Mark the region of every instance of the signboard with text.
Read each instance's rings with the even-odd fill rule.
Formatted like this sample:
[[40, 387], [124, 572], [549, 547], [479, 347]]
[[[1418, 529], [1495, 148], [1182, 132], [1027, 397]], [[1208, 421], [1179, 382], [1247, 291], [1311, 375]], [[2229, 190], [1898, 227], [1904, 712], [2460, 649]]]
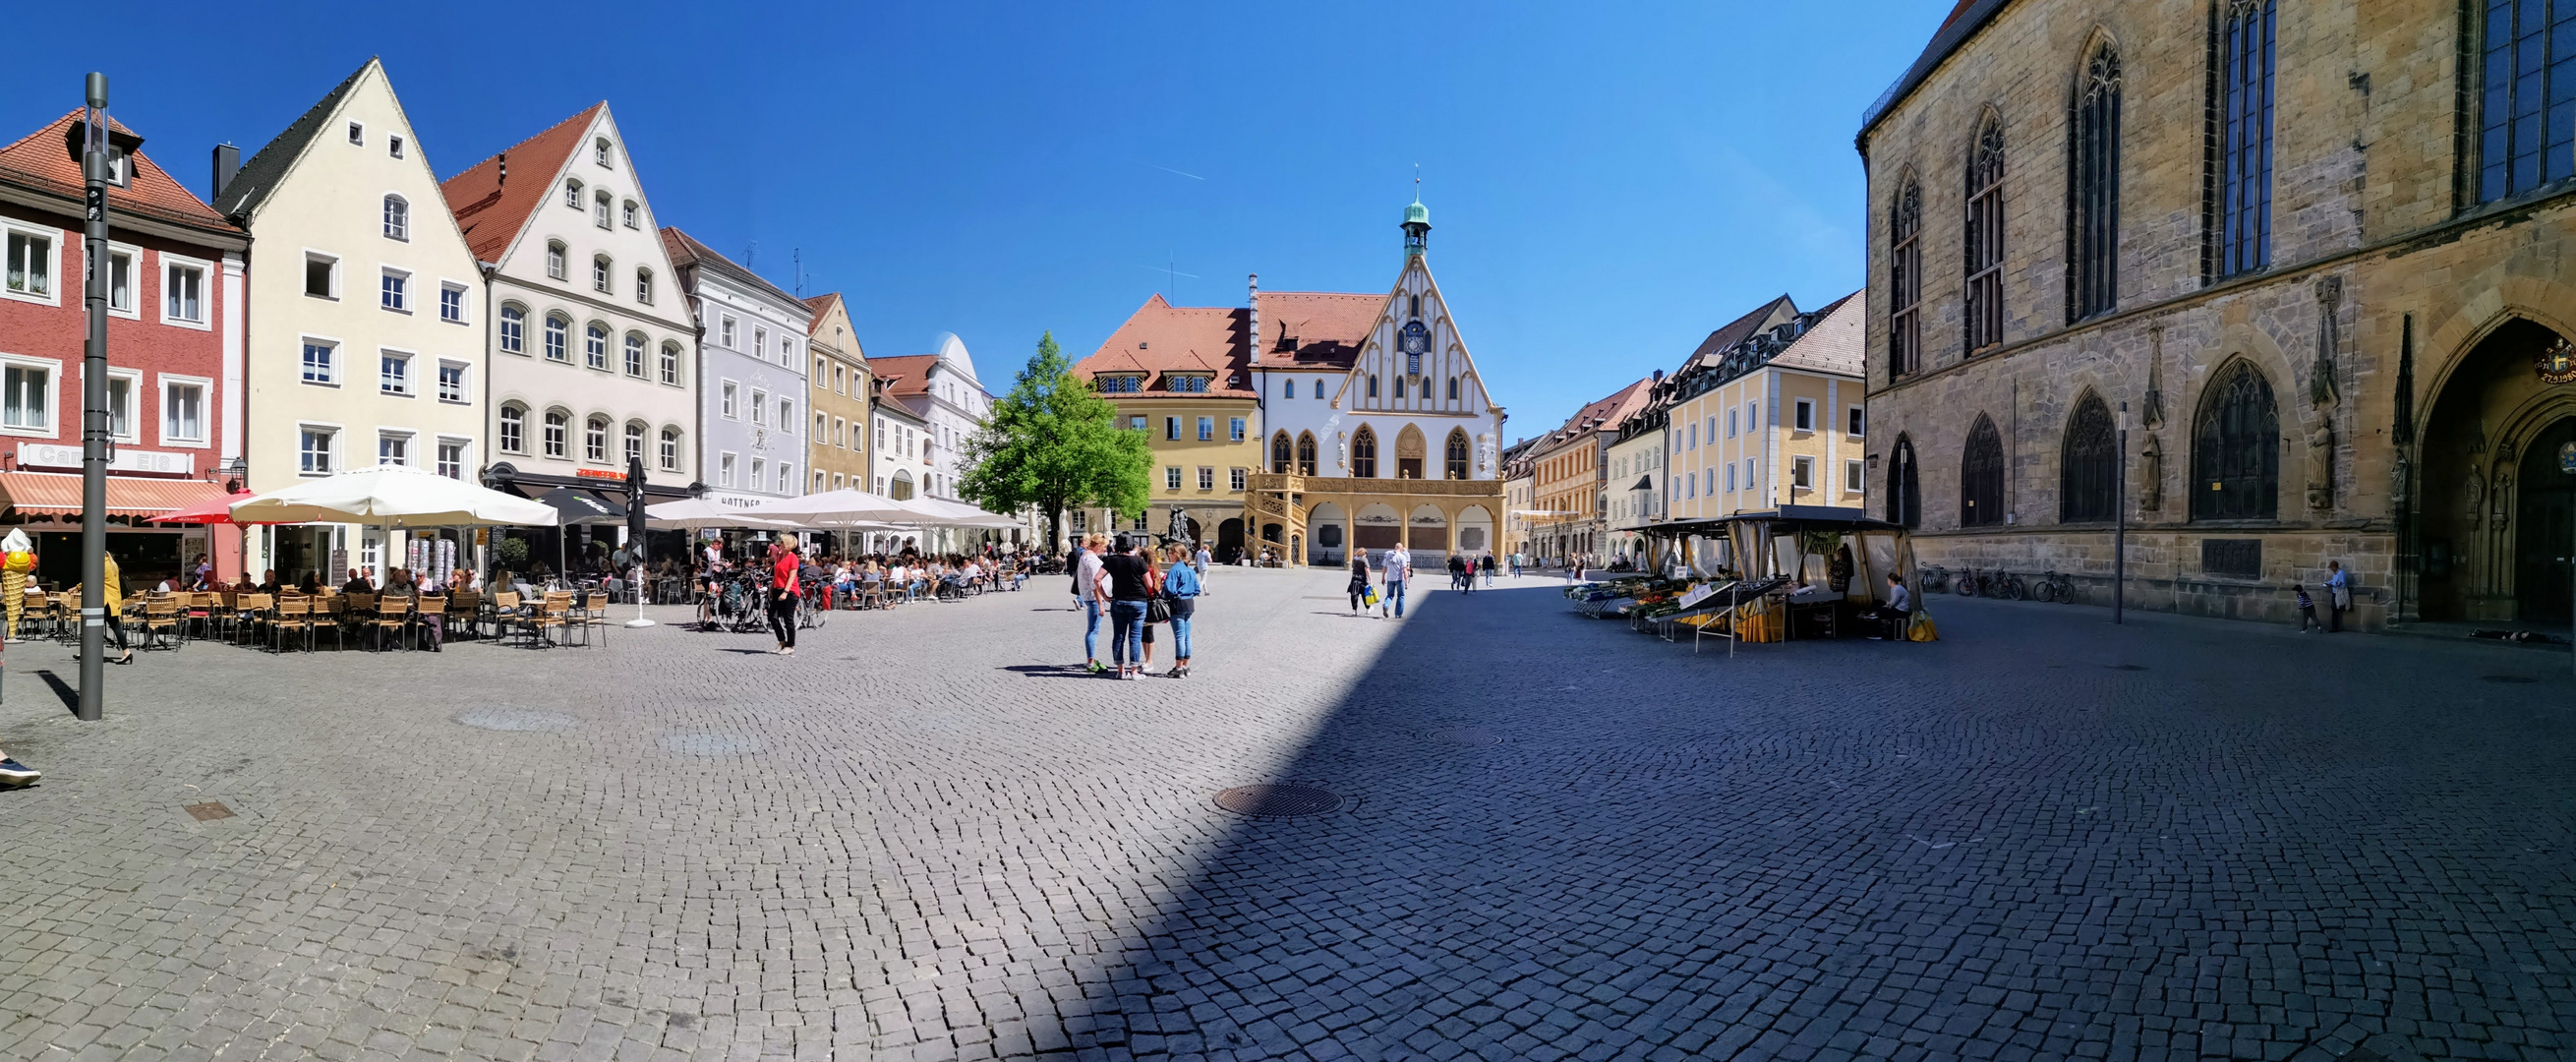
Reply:
[[[154, 451], [117, 447], [109, 463], [112, 471], [189, 476], [195, 474], [194, 453]], [[18, 465], [22, 468], [59, 468], [77, 470], [82, 466], [82, 447], [28, 442], [18, 445]]]

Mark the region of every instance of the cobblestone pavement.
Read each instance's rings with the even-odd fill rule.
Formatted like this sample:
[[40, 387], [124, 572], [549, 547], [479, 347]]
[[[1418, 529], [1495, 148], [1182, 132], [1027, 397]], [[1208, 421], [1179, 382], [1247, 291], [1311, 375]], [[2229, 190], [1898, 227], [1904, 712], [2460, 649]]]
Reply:
[[[1196, 676], [1120, 684], [1074, 674], [1075, 623], [1050, 578], [1035, 592], [833, 618], [790, 659], [759, 655], [763, 637], [615, 629], [600, 650], [284, 655], [202, 644], [114, 670], [108, 722], [73, 723], [41, 673], [74, 674], [59, 646], [10, 646], [0, 744], [49, 771], [38, 788], [0, 793], [0, 1058], [82, 1059], [1786, 1058], [2558, 1058], [2576, 1056], [2571, 687], [2561, 654], [2147, 616], [2115, 629], [2100, 610], [1937, 600], [1942, 644], [1804, 643], [1694, 652], [1568, 613], [1552, 579], [1474, 596], [1422, 593], [1410, 620], [1350, 619], [1333, 573], [1219, 571], [1201, 614]], [[1288, 780], [1330, 788], [1342, 805], [1311, 818], [1244, 819], [1212, 803], [1226, 787]], [[235, 815], [201, 823], [182, 808], [209, 800]]]

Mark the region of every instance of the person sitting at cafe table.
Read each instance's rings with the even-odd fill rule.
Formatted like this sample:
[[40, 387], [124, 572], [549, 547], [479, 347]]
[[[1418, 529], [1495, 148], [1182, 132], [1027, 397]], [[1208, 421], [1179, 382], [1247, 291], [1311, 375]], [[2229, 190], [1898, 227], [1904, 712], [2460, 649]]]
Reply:
[[368, 594], [376, 592], [374, 586], [360, 569], [352, 568], [348, 570], [348, 580], [339, 588], [342, 594]]
[[382, 592], [388, 596], [409, 596], [415, 592], [415, 584], [409, 572], [405, 568], [395, 567], [388, 570], [388, 576]]

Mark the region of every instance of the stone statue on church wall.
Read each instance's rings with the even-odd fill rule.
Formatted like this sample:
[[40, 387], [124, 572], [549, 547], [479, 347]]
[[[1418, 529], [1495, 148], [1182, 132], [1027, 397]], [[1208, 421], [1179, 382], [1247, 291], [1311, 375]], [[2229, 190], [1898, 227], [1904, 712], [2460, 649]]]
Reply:
[[2404, 447], [2397, 447], [2391, 467], [2390, 496], [2393, 514], [2402, 514], [2407, 511], [2411, 484], [2411, 463]]
[[2509, 500], [2513, 484], [2513, 478], [2510, 472], [2500, 470], [2496, 475], [2491, 496], [2490, 514], [2494, 528], [2501, 531], [2509, 525]]
[[2307, 491], [2309, 507], [2316, 509], [2330, 509], [2333, 504], [2333, 462], [2334, 432], [2329, 418], [2321, 417], [2307, 435]]
[[2137, 503], [2140, 509], [2146, 511], [2155, 511], [2161, 508], [2161, 449], [2157, 437], [2151, 434], [2140, 452], [2138, 463], [2138, 478]]
[[2463, 485], [2464, 506], [2463, 515], [2467, 526], [2473, 529], [2478, 527], [2482, 519], [2485, 488], [2484, 481], [2473, 465], [2465, 477]]
[[1348, 466], [1348, 452], [1347, 433], [1336, 431], [1335, 438], [1336, 468], [1347, 472]]

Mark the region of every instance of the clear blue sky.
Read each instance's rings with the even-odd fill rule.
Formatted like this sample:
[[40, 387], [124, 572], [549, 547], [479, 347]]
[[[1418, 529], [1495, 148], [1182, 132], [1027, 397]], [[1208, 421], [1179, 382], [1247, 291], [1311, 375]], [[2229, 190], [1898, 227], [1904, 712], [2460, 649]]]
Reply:
[[1863, 178], [1852, 144], [1860, 113], [1910, 62], [1951, 5], [1947, 0], [1637, 5], [1289, 4], [832, 4], [799, 11], [763, 5], [399, 5], [378, 17], [346, 5], [123, 5], [93, 45], [69, 28], [13, 55], [0, 125], [10, 139], [78, 104], [82, 72], [109, 72], [118, 116], [147, 137], [146, 151], [203, 196], [209, 146], [226, 139], [253, 151], [370, 55], [381, 55], [442, 178], [603, 98], [612, 103], [658, 215], [737, 259], [756, 241], [755, 268], [792, 289], [791, 253], [801, 249], [807, 292], [845, 291], [870, 355], [926, 354], [942, 330], [963, 336], [996, 394], [1047, 329], [1075, 356], [1087, 355], [1177, 267], [1176, 302], [1241, 305], [1247, 272], [1268, 288], [1383, 292], [1399, 267], [1399, 217], [1418, 163], [1432, 216], [1431, 263], [1515, 437], [1543, 432], [1587, 400], [1685, 356], [1712, 327], [1782, 291], [1813, 307], [1862, 284]]

